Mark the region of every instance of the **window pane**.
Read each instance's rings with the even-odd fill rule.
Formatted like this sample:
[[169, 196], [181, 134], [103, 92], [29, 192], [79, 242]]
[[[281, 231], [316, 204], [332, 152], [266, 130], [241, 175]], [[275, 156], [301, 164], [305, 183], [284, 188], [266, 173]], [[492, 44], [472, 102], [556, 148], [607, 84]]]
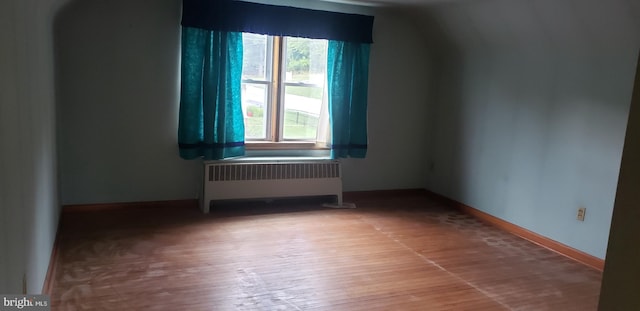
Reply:
[[[285, 86], [283, 100], [284, 115], [283, 124], [283, 140], [304, 140], [315, 141], [318, 129], [318, 122], [322, 105], [324, 87], [326, 78], [327, 48], [327, 41], [323, 40], [291, 37], [286, 37], [284, 43], [284, 61], [285, 67], [283, 71]], [[288, 85], [292, 84], [301, 83], [314, 85]]]
[[268, 80], [270, 75], [269, 67], [270, 59], [270, 55], [268, 47], [268, 38], [266, 35], [262, 35], [247, 33], [243, 33], [243, 68], [242, 79]]
[[317, 87], [285, 86], [284, 106], [283, 137], [286, 140], [315, 140], [317, 135], [318, 123], [322, 102], [323, 88]]
[[[272, 39], [265, 35], [247, 33], [243, 33], [243, 68], [242, 77], [243, 81], [242, 88], [242, 107], [245, 125], [245, 140], [263, 140], [267, 139], [268, 128], [270, 119], [269, 115], [270, 107], [270, 87], [272, 60]], [[266, 83], [254, 83], [246, 80], [263, 81]]]
[[242, 108], [244, 117], [245, 131], [245, 139], [266, 139], [267, 118], [268, 112], [267, 108], [268, 98], [268, 92], [267, 85], [263, 84], [247, 83], [242, 83]]
[[290, 37], [286, 37], [285, 44], [285, 54], [286, 64], [284, 81], [289, 82], [301, 82], [310, 83], [318, 85], [324, 85], [327, 59], [327, 41], [325, 40]]

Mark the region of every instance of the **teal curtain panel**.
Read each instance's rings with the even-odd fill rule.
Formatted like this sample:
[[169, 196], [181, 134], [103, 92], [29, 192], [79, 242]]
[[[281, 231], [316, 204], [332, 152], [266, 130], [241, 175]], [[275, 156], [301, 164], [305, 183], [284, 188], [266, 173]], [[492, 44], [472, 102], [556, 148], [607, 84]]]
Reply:
[[370, 48], [370, 44], [329, 40], [328, 47], [327, 74], [328, 78], [328, 101], [331, 131], [331, 157], [335, 159], [348, 157], [359, 158], [365, 158], [368, 144], [367, 133], [367, 104], [368, 82], [368, 71]]
[[178, 139], [180, 156], [185, 159], [203, 158], [207, 160], [220, 159], [244, 155], [244, 124], [241, 106], [241, 80], [243, 51], [242, 46], [242, 34], [238, 32], [215, 31], [189, 27], [182, 27], [181, 85]]

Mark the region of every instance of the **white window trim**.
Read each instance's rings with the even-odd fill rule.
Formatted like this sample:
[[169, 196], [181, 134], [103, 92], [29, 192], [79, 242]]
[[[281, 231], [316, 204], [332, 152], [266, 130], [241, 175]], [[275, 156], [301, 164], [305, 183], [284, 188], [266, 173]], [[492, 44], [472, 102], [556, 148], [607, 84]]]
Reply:
[[[328, 99], [326, 75], [324, 85], [300, 82], [287, 82], [282, 78], [286, 76], [286, 68], [284, 64], [286, 55], [284, 50], [285, 46], [286, 37], [274, 36], [268, 36], [267, 45], [268, 45], [266, 58], [271, 60], [268, 64], [268, 72], [271, 76], [271, 80], [247, 79], [243, 79], [241, 83], [254, 84], [261, 84], [266, 86], [268, 90], [265, 110], [266, 120], [266, 134], [264, 139], [246, 139], [245, 144], [248, 152], [257, 153], [262, 150], [267, 152], [282, 151], [288, 152], [297, 150], [308, 151], [312, 153], [316, 153], [320, 152], [322, 157], [329, 149], [328, 142], [330, 138], [330, 131], [328, 111]], [[322, 104], [318, 121], [316, 141], [300, 139], [283, 139], [284, 123], [284, 99], [285, 94], [284, 90], [286, 86], [319, 87], [323, 88]], [[277, 110], [275, 113], [273, 109]]]

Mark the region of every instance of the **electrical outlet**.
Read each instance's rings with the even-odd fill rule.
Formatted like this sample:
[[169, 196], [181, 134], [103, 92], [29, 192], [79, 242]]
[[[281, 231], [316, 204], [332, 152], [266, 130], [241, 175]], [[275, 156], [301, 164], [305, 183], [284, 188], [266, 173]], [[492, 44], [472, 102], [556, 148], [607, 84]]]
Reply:
[[583, 208], [579, 208], [577, 214], [577, 220], [582, 221], [584, 221], [586, 213], [586, 208], [582, 207]]

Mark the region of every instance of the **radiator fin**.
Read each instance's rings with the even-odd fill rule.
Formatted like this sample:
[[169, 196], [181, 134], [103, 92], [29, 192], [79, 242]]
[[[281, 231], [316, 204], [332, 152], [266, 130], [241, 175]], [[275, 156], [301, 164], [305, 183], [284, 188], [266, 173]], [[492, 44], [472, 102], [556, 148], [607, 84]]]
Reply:
[[210, 165], [208, 172], [208, 181], [237, 181], [260, 180], [275, 180], [298, 179], [340, 178], [340, 172], [339, 163], [335, 162], [329, 162], [325, 163], [280, 163], [258, 164], [254, 163], [244, 164], [224, 164]]

